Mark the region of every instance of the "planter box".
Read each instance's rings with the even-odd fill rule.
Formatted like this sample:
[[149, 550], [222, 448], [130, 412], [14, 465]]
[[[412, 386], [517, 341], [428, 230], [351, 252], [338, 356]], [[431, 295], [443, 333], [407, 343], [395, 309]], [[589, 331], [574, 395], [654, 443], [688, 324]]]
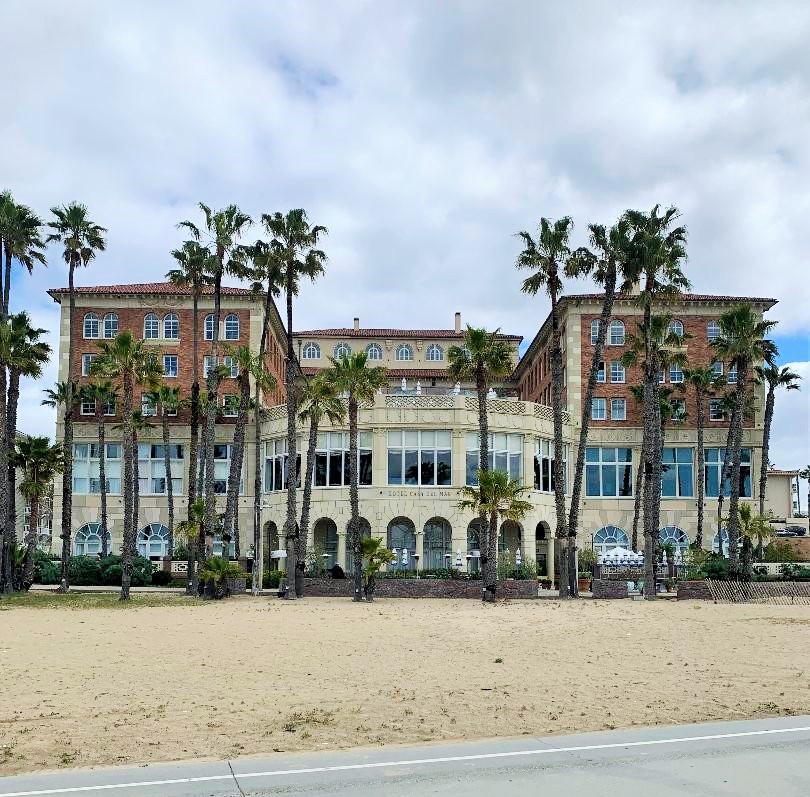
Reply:
[[682, 581], [677, 583], [677, 600], [695, 599], [704, 600], [712, 600], [712, 596], [708, 585], [705, 580], [699, 580], [695, 581]]
[[242, 594], [246, 592], [246, 577], [238, 577], [240, 578], [227, 579], [227, 590], [231, 595]]
[[594, 599], [613, 599], [628, 598], [627, 582], [623, 580], [594, 579], [592, 583], [592, 594]]

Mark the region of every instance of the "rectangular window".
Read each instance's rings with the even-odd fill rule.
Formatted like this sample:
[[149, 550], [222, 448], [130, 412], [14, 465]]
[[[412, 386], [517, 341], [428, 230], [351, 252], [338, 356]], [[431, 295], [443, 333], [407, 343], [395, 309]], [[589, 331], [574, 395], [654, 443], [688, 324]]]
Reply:
[[600, 329], [601, 322], [602, 321], [598, 319], [591, 322], [591, 345], [596, 345]]
[[693, 497], [693, 449], [688, 447], [664, 447], [662, 458], [662, 497], [687, 498]]
[[[317, 438], [313, 479], [313, 486], [318, 487], [344, 487], [350, 485], [350, 472], [349, 463], [350, 459], [349, 432], [320, 432]], [[372, 432], [358, 432], [358, 449], [357, 453], [358, 481], [359, 486], [370, 486], [372, 474]]]
[[104, 410], [104, 416], [114, 416], [116, 413], [116, 401], [112, 400], [105, 403]]
[[663, 368], [659, 373], [659, 384], [664, 384], [666, 380], [665, 370], [664, 372]]
[[681, 398], [671, 398], [670, 402], [672, 409], [672, 421], [677, 422], [682, 422], [686, 416], [686, 406], [685, 399]]
[[633, 475], [632, 452], [631, 448], [611, 448], [589, 447], [586, 450], [586, 495], [590, 497], [633, 497]]
[[224, 356], [223, 359], [223, 365], [230, 370], [230, 377], [234, 379], [238, 378], [239, 372], [238, 359], [234, 356]]
[[237, 417], [239, 409], [240, 399], [238, 395], [223, 395], [223, 417]]
[[737, 368], [736, 364], [729, 366], [727, 376], [727, 380], [728, 384], [737, 384]]
[[670, 381], [672, 384], [683, 383], [683, 372], [680, 365], [672, 365], [670, 368]]
[[96, 406], [94, 401], [81, 401], [80, 414], [86, 416], [90, 416], [95, 414]]
[[[505, 472], [510, 479], [522, 479], [522, 464], [523, 438], [522, 434], [490, 433], [489, 438], [489, 465], [491, 470], [499, 470]], [[479, 467], [480, 453], [480, 441], [478, 432], [467, 432], [466, 437], [466, 484], [472, 486], [478, 485], [477, 472]]]
[[599, 364], [597, 374], [597, 383], [605, 383], [606, 379], [605, 362], [601, 361]]
[[[287, 441], [286, 437], [272, 440], [265, 442], [264, 477], [264, 492], [280, 491], [286, 489], [286, 485], [288, 465], [288, 456]], [[296, 466], [297, 484], [300, 488], [301, 482], [301, 460], [300, 447], [301, 443], [300, 438], [297, 442]]]
[[142, 415], [145, 417], [151, 417], [156, 415], [156, 407], [154, 402], [147, 396], [143, 394], [142, 399]]
[[591, 416], [592, 420], [606, 420], [607, 416], [606, 398], [594, 398], [592, 401], [592, 414]]
[[621, 362], [622, 361], [611, 361], [611, 383], [625, 383], [625, 369]]
[[719, 377], [723, 375], [724, 369], [723, 362], [719, 361], [712, 362], [712, 371], [715, 377]]
[[[726, 450], [722, 448], [705, 448], [705, 471], [706, 497], [718, 498], [721, 474]], [[741, 453], [741, 462], [739, 488], [741, 498], [751, 498], [751, 448], [742, 448]], [[732, 452], [729, 450], [729, 476], [723, 484], [723, 496], [729, 496], [731, 483], [730, 479], [731, 461]]]
[[203, 377], [207, 378], [211, 370], [216, 367], [216, 358], [212, 355], [205, 355], [203, 365]]
[[94, 354], [83, 354], [82, 359], [81, 374], [86, 377], [90, 375], [90, 371], [93, 360], [98, 356]]
[[[555, 455], [555, 448], [552, 440], [536, 438], [534, 465], [534, 489], [551, 494], [555, 489], [554, 467]], [[563, 491], [567, 492], [567, 472], [568, 446], [564, 445], [562, 461], [563, 479]]]
[[[167, 477], [164, 458], [164, 448], [162, 444], [138, 443], [139, 490], [142, 495], [162, 495], [167, 493]], [[182, 444], [170, 444], [169, 449], [173, 496], [177, 497], [182, 494], [184, 471], [183, 457], [184, 453]], [[215, 477], [217, 465], [215, 461]]]
[[611, 420], [618, 421], [622, 421], [626, 420], [626, 400], [623, 398], [613, 398], [611, 401]]
[[[100, 468], [99, 458], [100, 450], [97, 444], [79, 443], [73, 445], [73, 493], [78, 494], [97, 494], [101, 492]], [[115, 495], [121, 494], [121, 445], [117, 443], [108, 443], [106, 447], [105, 466], [105, 474], [107, 493]]]
[[388, 485], [401, 484], [419, 486], [447, 486], [451, 484], [452, 471], [451, 448], [451, 432], [443, 430], [397, 430], [388, 432]]
[[722, 409], [721, 401], [717, 399], [713, 399], [709, 401], [709, 421], [722, 421], [725, 419], [725, 415]]
[[178, 355], [163, 355], [163, 366], [164, 376], [171, 378], [176, 378], [178, 375]]

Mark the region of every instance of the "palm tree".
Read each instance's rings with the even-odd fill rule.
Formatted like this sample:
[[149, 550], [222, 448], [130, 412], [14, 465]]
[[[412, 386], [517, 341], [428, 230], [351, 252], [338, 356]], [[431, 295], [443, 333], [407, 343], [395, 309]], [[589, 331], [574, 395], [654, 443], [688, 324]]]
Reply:
[[[506, 378], [511, 372], [512, 366], [510, 350], [506, 342], [499, 338], [499, 329], [491, 333], [482, 328], [475, 328], [468, 325], [462, 346], [451, 346], [448, 350], [448, 374], [453, 381], [469, 380], [474, 381], [478, 403], [479, 429], [479, 470], [489, 471], [489, 439], [487, 405], [487, 394], [492, 383]], [[497, 584], [497, 537], [490, 538], [486, 521], [482, 515], [480, 525], [482, 537], [479, 541], [481, 553], [481, 567], [483, 583], [482, 598], [486, 601], [494, 601]]]
[[[738, 509], [737, 521], [742, 542], [742, 557], [741, 575], [743, 580], [750, 581], [753, 574], [754, 539], [757, 541], [757, 557], [761, 559], [763, 546], [774, 534], [768, 517], [763, 514], [754, 515], [751, 503], [740, 502]], [[725, 521], [730, 524], [730, 517]]]
[[197, 497], [197, 480], [200, 410], [199, 349], [199, 301], [206, 286], [211, 284], [212, 256], [209, 248], [201, 245], [196, 240], [184, 241], [180, 249], [173, 250], [171, 254], [179, 266], [169, 271], [166, 276], [169, 281], [176, 286], [189, 289], [192, 297], [192, 322], [193, 326], [192, 345], [193, 353], [190, 407], [190, 435], [187, 498], [187, 518], [190, 523], [193, 519], [191, 514]]
[[[67, 205], [51, 207], [51, 212], [55, 218], [46, 225], [53, 231], [47, 236], [46, 243], [63, 243], [63, 258], [68, 266], [69, 312], [68, 361], [70, 369], [74, 362], [75, 344], [73, 332], [75, 327], [76, 297], [74, 278], [76, 269], [82, 266], [87, 267], [95, 258], [98, 252], [103, 252], [106, 248], [105, 234], [107, 230], [91, 220], [86, 206], [76, 201]], [[69, 493], [72, 488], [72, 442], [64, 438], [63, 447], [66, 453], [63, 480], [68, 486], [68, 496], [63, 492], [62, 520], [61, 518], [63, 546], [70, 539], [72, 518], [70, 512], [66, 512], [72, 502]], [[68, 395], [64, 406], [71, 407], [71, 415], [75, 404], [72, 395]], [[75, 386], [73, 380], [63, 383], [70, 391]], [[67, 582], [66, 574], [67, 561], [63, 565], [66, 586]]]
[[117, 403], [117, 393], [110, 380], [98, 380], [81, 387], [81, 399], [94, 402], [98, 439], [100, 496], [101, 506], [100, 510], [101, 524], [101, 554], [104, 558], [110, 553], [107, 546], [107, 535], [109, 531], [107, 505], [106, 454], [106, 421], [108, 405]]
[[356, 352], [337, 360], [330, 358], [332, 365], [328, 377], [333, 383], [336, 390], [348, 395], [350, 497], [350, 533], [354, 558], [354, 601], [362, 601], [362, 558], [358, 487], [359, 473], [357, 453], [358, 445], [358, 413], [359, 405], [373, 402], [375, 392], [387, 384], [386, 370], [381, 367], [368, 367], [366, 352]]
[[[69, 591], [69, 571], [68, 567], [71, 549], [72, 487], [73, 427], [74, 415], [80, 395], [78, 383], [58, 382], [53, 389], [46, 389], [44, 393], [46, 397], [41, 404], [55, 408], [62, 407], [64, 431], [62, 448], [65, 453], [62, 475], [62, 515], [61, 534], [62, 544], [60, 570], [60, 582], [59, 591], [63, 593]], [[5, 588], [8, 589], [8, 581]]]
[[19, 488], [22, 495], [30, 505], [29, 524], [23, 570], [22, 587], [27, 591], [33, 582], [35, 553], [38, 541], [38, 534], [41, 499], [49, 493], [54, 476], [62, 470], [64, 458], [63, 451], [59, 444], [51, 445], [49, 437], [22, 437], [17, 440], [13, 460], [14, 465], [22, 470], [23, 475]]
[[[810, 516], [810, 464], [798, 473], [798, 478], [808, 482], [808, 516]], [[800, 486], [797, 478], [797, 493], [798, 513], [801, 517], [800, 494]]]
[[91, 365], [91, 375], [111, 379], [119, 388], [122, 398], [122, 436], [124, 468], [123, 479], [124, 521], [121, 600], [129, 600], [132, 569], [137, 531], [136, 500], [133, 491], [137, 486], [134, 481], [137, 464], [137, 452], [133, 427], [137, 419], [133, 410], [133, 395], [135, 386], [143, 386], [147, 392], [153, 390], [159, 382], [161, 371], [154, 352], [141, 341], [136, 341], [130, 330], [123, 330], [112, 341], [99, 343], [100, 355]]
[[31, 274], [36, 262], [46, 265], [46, 260], [44, 252], [45, 244], [42, 238], [41, 230], [43, 222], [31, 209], [24, 205], [15, 203], [12, 196], [7, 190], [0, 194], [0, 253], [5, 256], [4, 274], [0, 269], [0, 293], [2, 297], [2, 315], [0, 320], [5, 321], [9, 314], [12, 262], [15, 258]]
[[[521, 486], [519, 479], [510, 479], [507, 473], [499, 470], [485, 471], [479, 468], [477, 475], [478, 486], [466, 485], [460, 489], [464, 498], [458, 505], [461, 511], [471, 510], [480, 516], [487, 518], [488, 536], [490, 540], [497, 539], [499, 519], [519, 522], [532, 508], [531, 503], [523, 498], [528, 488]], [[561, 580], [565, 580], [564, 572], [561, 572]], [[495, 588], [492, 592], [494, 601]]]
[[[327, 372], [321, 371], [313, 378], [304, 382], [300, 389], [300, 403], [299, 420], [303, 423], [309, 422], [309, 435], [301, 514], [300, 531], [298, 541], [297, 560], [305, 561], [308, 543], [309, 520], [317, 440], [320, 424], [324, 419], [333, 425], [345, 423], [346, 407]], [[303, 577], [295, 580], [300, 583], [303, 589]]]
[[559, 316], [558, 303], [562, 290], [563, 265], [570, 258], [569, 240], [573, 224], [572, 218], [566, 216], [554, 222], [546, 218], [540, 218], [537, 241], [528, 232], [522, 231], [518, 234], [526, 248], [517, 256], [516, 267], [533, 271], [532, 275], [524, 280], [522, 287], [524, 293], [535, 295], [542, 290], [548, 295], [551, 303], [551, 339], [550, 356], [552, 379], [552, 400], [555, 454], [553, 466], [556, 516], [555, 536], [558, 540], [560, 553], [559, 562], [560, 570], [559, 595], [562, 600], [570, 597], [569, 555], [568, 548], [564, 543], [567, 535], [565, 500], [565, 476], [563, 470], [563, 418], [562, 386], [563, 382], [563, 361], [561, 343], [562, 330]]
[[[648, 583], [655, 583], [655, 542], [658, 536], [662, 475], [660, 422], [659, 374], [662, 366], [658, 352], [650, 336], [656, 330], [651, 322], [653, 307], [659, 301], [673, 298], [691, 285], [680, 268], [686, 256], [685, 250], [686, 232], [684, 227], [674, 225], [679, 216], [678, 210], [672, 207], [661, 213], [657, 204], [649, 214], [639, 211], [628, 211], [626, 216], [631, 228], [631, 238], [625, 270], [625, 281], [621, 290], [629, 295], [635, 284], [639, 286], [638, 300], [643, 309], [642, 333], [644, 337], [643, 373], [644, 397], [644, 425], [641, 466], [645, 473], [644, 482], [643, 505], [645, 545], [645, 576]], [[655, 599], [655, 592], [645, 591], [646, 599]]]
[[725, 384], [725, 378], [721, 375], [717, 375], [711, 367], [696, 367], [683, 369], [684, 381], [678, 387], [684, 392], [692, 391], [695, 397], [697, 436], [697, 527], [695, 543], [701, 549], [703, 545], [705, 488], [705, 458], [704, 437], [707, 399], [715, 395], [717, 390]]
[[767, 390], [763, 431], [763, 441], [759, 485], [759, 515], [765, 515], [765, 497], [767, 482], [770, 436], [775, 404], [775, 393], [778, 388], [783, 388], [787, 390], [799, 390], [799, 383], [801, 376], [792, 371], [787, 367], [779, 367], [770, 363], [763, 366], [756, 366], [755, 371], [761, 382], [767, 384]]
[[[133, 453], [132, 512], [133, 521], [132, 550], [132, 556], [137, 555], [137, 536], [140, 529], [139, 513], [140, 499], [139, 446], [139, 438], [142, 432], [154, 426], [141, 409], [131, 411], [131, 430]], [[123, 426], [118, 426], [117, 429], [123, 432]]]
[[[213, 255], [206, 263], [213, 286], [214, 318], [211, 354], [216, 360], [218, 353], [222, 279], [225, 274], [238, 268], [244, 257], [244, 249], [237, 243], [240, 237], [252, 223], [252, 219], [235, 205], [230, 205], [222, 210], [214, 211], [202, 202], [198, 205], [204, 216], [204, 226], [202, 230], [192, 221], [182, 221], [178, 226], [189, 231], [196, 242], [201, 240], [203, 233], [210, 239]], [[207, 379], [207, 389], [209, 400], [204, 433], [206, 450], [205, 471], [205, 499], [206, 505], [205, 526], [213, 529], [215, 525], [216, 503], [214, 465], [214, 445], [219, 383], [222, 373], [216, 368], [210, 368]]]
[[591, 249], [582, 246], [572, 253], [566, 264], [566, 275], [573, 278], [589, 275], [603, 290], [603, 300], [596, 341], [594, 347], [588, 381], [582, 406], [579, 441], [569, 508], [568, 527], [569, 590], [574, 594], [579, 594], [575, 569], [571, 566], [574, 562], [579, 509], [591, 412], [591, 406], [606, 338], [612, 315], [618, 277], [624, 278], [624, 260], [628, 246], [629, 225], [624, 215], [609, 230], [599, 224], [589, 224]]
[[[295, 380], [298, 366], [293, 347], [293, 297], [297, 295], [301, 278], [308, 278], [313, 281], [324, 273], [324, 265], [327, 260], [326, 254], [317, 247], [319, 239], [327, 233], [326, 227], [318, 225], [311, 225], [305, 210], [298, 208], [286, 213], [262, 214], [262, 221], [268, 233], [273, 236], [272, 246], [276, 253], [280, 279], [286, 293], [286, 356], [285, 385], [287, 409], [287, 510], [285, 524], [288, 570], [295, 572], [305, 564], [296, 560], [297, 543], [296, 492], [298, 478], [297, 465], [296, 410]], [[295, 590], [288, 589], [286, 595], [289, 599], [295, 599]]]
[[752, 364], [764, 361], [771, 365], [777, 353], [776, 345], [766, 337], [776, 325], [775, 321], [759, 320], [751, 304], [742, 304], [721, 315], [719, 322], [721, 334], [713, 343], [719, 358], [737, 367], [736, 404], [732, 421], [732, 454], [728, 533], [729, 543], [729, 572], [732, 577], [736, 577], [739, 571], [738, 562], [739, 521], [738, 510], [740, 495], [740, 484], [742, 433]]
[[186, 595], [198, 595], [198, 571], [195, 567], [195, 562], [199, 557], [197, 549], [203, 527], [205, 508], [204, 498], [196, 498], [189, 513], [190, 518], [177, 524], [174, 535], [181, 540], [181, 544], [185, 544], [187, 549], [187, 575], [188, 581]]

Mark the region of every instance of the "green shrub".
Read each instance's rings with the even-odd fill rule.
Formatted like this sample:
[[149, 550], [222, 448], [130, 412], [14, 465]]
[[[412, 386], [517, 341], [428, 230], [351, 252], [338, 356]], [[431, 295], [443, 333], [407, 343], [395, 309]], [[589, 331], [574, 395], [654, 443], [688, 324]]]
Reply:
[[91, 585], [99, 585], [102, 583], [101, 578], [100, 560], [96, 557], [86, 556], [74, 556], [69, 559], [68, 566], [69, 580], [72, 585], [80, 586]]
[[702, 569], [705, 578], [717, 580], [726, 580], [728, 577], [728, 560], [720, 554], [711, 553], [707, 557]]
[[187, 546], [181, 545], [175, 548], [173, 552], [173, 560], [178, 561], [182, 561], [187, 562], [189, 554]]
[[591, 549], [585, 548], [583, 549], [578, 549], [577, 560], [578, 558], [578, 569], [580, 573], [587, 573], [586, 577], [591, 577], [597, 562], [596, 552]]
[[794, 549], [789, 543], [775, 540], [765, 548], [764, 555], [765, 562], [784, 563], [791, 563], [796, 561], [796, 553]]
[[[111, 554], [100, 560], [100, 583], [109, 586], [116, 586], [121, 584], [122, 576], [122, 565], [121, 556]], [[146, 586], [151, 584], [153, 568], [152, 562], [145, 557], [137, 556], [133, 560], [133, 568], [131, 579], [131, 586]]]
[[164, 570], [157, 570], [151, 574], [151, 584], [154, 586], [169, 586], [173, 579], [171, 572]]
[[60, 559], [54, 559], [49, 555], [37, 549], [35, 556], [34, 571], [34, 583], [50, 585], [59, 583], [60, 569]]

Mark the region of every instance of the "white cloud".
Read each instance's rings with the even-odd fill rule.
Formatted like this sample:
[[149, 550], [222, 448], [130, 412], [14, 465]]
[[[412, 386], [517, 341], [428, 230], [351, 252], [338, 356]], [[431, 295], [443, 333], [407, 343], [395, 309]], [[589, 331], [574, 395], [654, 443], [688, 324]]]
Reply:
[[771, 452], [769, 458], [778, 469], [802, 469], [810, 464], [810, 361], [787, 363], [788, 367], [802, 378], [800, 391], [778, 391], [775, 400], [775, 407], [771, 438]]

